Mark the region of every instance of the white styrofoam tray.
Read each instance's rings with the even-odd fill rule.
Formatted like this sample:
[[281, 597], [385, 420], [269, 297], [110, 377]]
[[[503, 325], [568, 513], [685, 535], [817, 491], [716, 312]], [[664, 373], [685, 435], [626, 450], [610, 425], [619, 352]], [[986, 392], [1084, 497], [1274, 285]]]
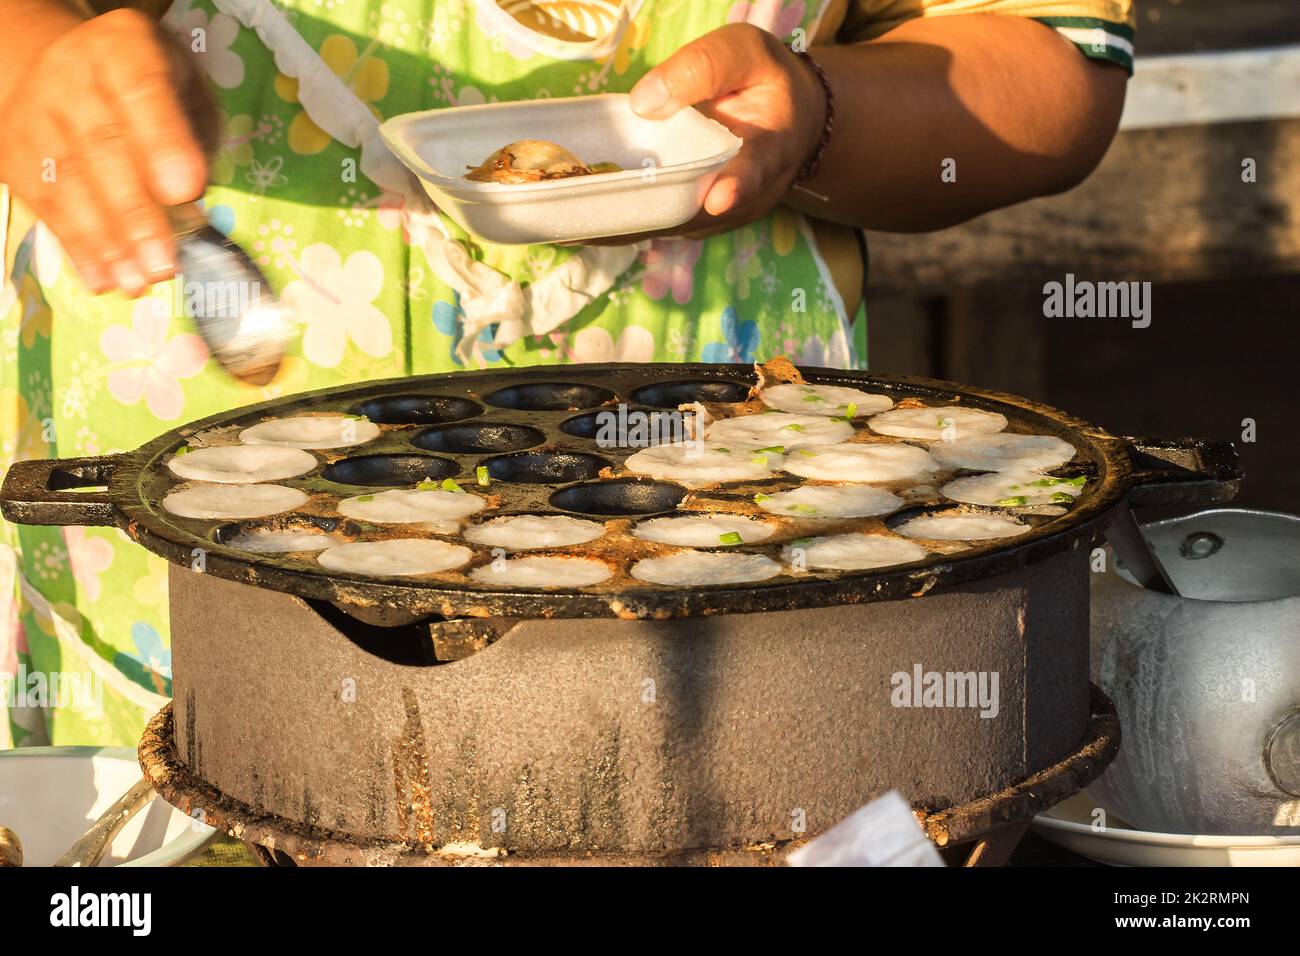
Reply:
[[[595, 96], [489, 104], [402, 114], [386, 121], [380, 126], [381, 137], [396, 156], [418, 176], [426, 191], [444, 212], [470, 233], [493, 243], [518, 244], [574, 241], [672, 228], [693, 218], [720, 170], [739, 150], [743, 142], [719, 123], [688, 107], [664, 121], [645, 120], [632, 111], [626, 93]], [[585, 163], [614, 162], [622, 171], [523, 184], [480, 183], [465, 179], [466, 172], [503, 146], [524, 139], [550, 140], [569, 150]]]

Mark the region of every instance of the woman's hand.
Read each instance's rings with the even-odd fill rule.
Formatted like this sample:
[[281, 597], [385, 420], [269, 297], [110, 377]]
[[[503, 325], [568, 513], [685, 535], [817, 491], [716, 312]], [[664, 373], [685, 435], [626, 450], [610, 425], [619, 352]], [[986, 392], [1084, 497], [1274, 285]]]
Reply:
[[0, 176], [55, 233], [86, 283], [96, 293], [117, 288], [133, 296], [175, 273], [173, 232], [165, 208], [198, 199], [206, 186], [207, 162], [194, 128], [204, 129], [204, 140], [213, 138], [216, 114], [193, 60], [144, 15], [124, 7], [83, 22], [56, 37], [12, 85], [0, 114]]
[[[631, 105], [638, 114], [649, 119], [665, 119], [686, 106], [695, 106], [745, 140], [742, 149], [721, 171], [705, 198], [702, 210], [693, 220], [669, 232], [698, 237], [737, 228], [764, 215], [782, 200], [802, 167], [807, 163], [819, 143], [826, 119], [825, 95], [813, 70], [772, 34], [753, 26], [732, 23], [689, 43], [644, 76], [631, 91]], [[621, 237], [603, 242], [629, 242], [641, 237]]]

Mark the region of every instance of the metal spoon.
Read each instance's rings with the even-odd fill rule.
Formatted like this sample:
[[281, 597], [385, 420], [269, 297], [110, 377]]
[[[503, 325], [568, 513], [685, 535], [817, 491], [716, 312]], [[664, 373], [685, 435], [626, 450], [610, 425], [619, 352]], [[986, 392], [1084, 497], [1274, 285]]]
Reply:
[[113, 840], [130, 819], [153, 800], [156, 794], [147, 781], [142, 778], [104, 812], [78, 841], [53, 864], [57, 867], [94, 867], [107, 851]]
[[283, 344], [290, 334], [287, 319], [267, 279], [242, 248], [213, 227], [197, 204], [189, 204], [171, 209], [179, 263], [178, 286], [184, 298], [186, 313], [192, 316], [197, 329], [213, 356], [233, 377], [254, 385], [266, 385], [277, 373], [283, 357]]

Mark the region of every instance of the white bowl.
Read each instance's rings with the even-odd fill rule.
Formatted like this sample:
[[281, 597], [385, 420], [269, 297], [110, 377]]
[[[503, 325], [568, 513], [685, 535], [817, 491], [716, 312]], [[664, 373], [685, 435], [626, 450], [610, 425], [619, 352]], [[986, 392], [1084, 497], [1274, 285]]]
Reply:
[[[31, 747], [0, 751], [0, 823], [17, 833], [24, 850], [24, 866], [50, 866], [73, 845], [110, 805], [122, 796], [141, 776], [136, 754], [131, 748], [69, 747]], [[174, 866], [195, 854], [218, 832], [190, 818], [157, 797], [121, 829], [99, 866]]]
[[1111, 815], [1104, 831], [1091, 826], [1097, 803], [1085, 791], [1034, 817], [1033, 828], [1042, 838], [1100, 863], [1116, 866], [1149, 867], [1300, 867], [1300, 836], [1229, 836], [1162, 833], [1136, 830]]
[[[562, 242], [623, 235], [674, 227], [692, 219], [720, 170], [739, 150], [743, 142], [718, 123], [687, 107], [665, 121], [646, 120], [633, 113], [626, 93], [595, 96], [489, 104], [403, 114], [389, 119], [379, 127], [383, 139], [396, 156], [419, 177], [426, 191], [443, 211], [470, 233], [488, 241], [507, 244]], [[524, 139], [550, 140], [571, 151], [584, 163], [614, 162], [622, 171], [523, 184], [481, 183], [465, 179], [466, 172], [503, 146]]]

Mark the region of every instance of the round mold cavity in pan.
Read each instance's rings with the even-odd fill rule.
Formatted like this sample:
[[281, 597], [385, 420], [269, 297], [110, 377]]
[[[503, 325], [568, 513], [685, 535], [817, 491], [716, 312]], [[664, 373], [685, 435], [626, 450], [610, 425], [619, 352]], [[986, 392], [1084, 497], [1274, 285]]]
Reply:
[[[341, 517], [290, 513], [259, 519], [249, 519], [224, 523], [212, 529], [209, 537], [218, 544], [234, 547], [232, 543], [242, 535], [256, 535], [262, 533], [290, 533], [317, 534], [336, 537], [335, 544], [354, 539], [360, 532], [355, 524]], [[271, 554], [279, 552], [265, 552]]]
[[574, 482], [597, 477], [602, 469], [612, 467], [612, 462], [596, 455], [580, 452], [522, 452], [487, 459], [484, 463], [492, 479], [518, 483], [548, 484]]
[[441, 479], [453, 476], [459, 472], [460, 467], [455, 461], [430, 455], [399, 454], [391, 455], [378, 454], [346, 458], [327, 466], [321, 473], [326, 480], [347, 485], [396, 487], [415, 484], [421, 481]]
[[658, 408], [676, 408], [681, 405], [696, 402], [727, 403], [741, 402], [747, 399], [751, 386], [746, 382], [727, 379], [691, 380], [650, 384], [637, 389], [630, 394], [633, 401]]
[[582, 383], [544, 382], [523, 384], [497, 389], [483, 398], [485, 402], [496, 407], [525, 411], [550, 411], [573, 410], [596, 407], [616, 399], [615, 393], [607, 388]]
[[[587, 412], [566, 419], [559, 424], [560, 431], [578, 438], [597, 441], [601, 446], [637, 450], [652, 444], [684, 441], [691, 437], [686, 426], [686, 417], [676, 412], [651, 406], [639, 407], [619, 406]], [[600, 441], [602, 430], [609, 434], [611, 430], [615, 441], [607, 446]]]
[[451, 453], [500, 453], [518, 451], [537, 446], [547, 441], [545, 433], [529, 426], [507, 423], [484, 422], [446, 425], [422, 431], [412, 439], [412, 444], [424, 450]]
[[686, 488], [672, 483], [638, 478], [622, 478], [606, 481], [585, 483], [558, 490], [551, 495], [549, 501], [555, 507], [574, 513], [601, 516], [639, 516], [673, 511], [687, 493]]
[[430, 395], [396, 395], [374, 398], [360, 402], [352, 407], [352, 413], [362, 415], [374, 422], [384, 424], [438, 424], [458, 421], [474, 417], [483, 413], [484, 408], [476, 402], [461, 397]]

